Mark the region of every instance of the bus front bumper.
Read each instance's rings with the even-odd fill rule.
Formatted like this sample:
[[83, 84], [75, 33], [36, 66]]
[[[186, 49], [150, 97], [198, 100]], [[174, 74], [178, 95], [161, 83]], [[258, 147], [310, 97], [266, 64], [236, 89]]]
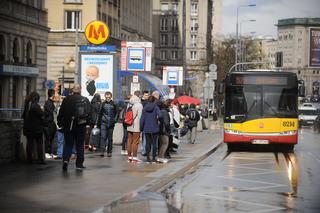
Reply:
[[296, 144], [298, 140], [298, 136], [296, 130], [295, 132], [294, 130], [295, 134], [294, 133], [290, 135], [286, 135], [274, 133], [270, 134], [253, 134], [255, 133], [247, 134], [235, 134], [224, 132], [224, 142], [227, 143], [240, 143], [267, 144], [275, 144], [279, 143], [284, 144]]

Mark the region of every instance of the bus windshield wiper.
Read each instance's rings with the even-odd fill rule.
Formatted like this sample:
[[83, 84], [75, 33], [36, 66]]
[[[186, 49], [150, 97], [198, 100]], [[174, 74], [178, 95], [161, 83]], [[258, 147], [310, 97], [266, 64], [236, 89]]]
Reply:
[[276, 117], [280, 117], [280, 116], [277, 111], [273, 109], [273, 108], [268, 102], [264, 101], [264, 105], [265, 103], [271, 110], [275, 115]]

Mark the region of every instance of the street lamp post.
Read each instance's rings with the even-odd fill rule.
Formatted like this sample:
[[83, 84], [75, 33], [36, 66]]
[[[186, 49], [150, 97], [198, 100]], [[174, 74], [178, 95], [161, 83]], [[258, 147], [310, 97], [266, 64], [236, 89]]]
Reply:
[[248, 20], [244, 20], [240, 21], [240, 31], [239, 38], [240, 36], [239, 42], [240, 46], [239, 44], [240, 48], [239, 47], [240, 51], [240, 55], [239, 59], [241, 59], [238, 61], [242, 62], [243, 61], [243, 57], [242, 44], [242, 37], [241, 39], [242, 35], [242, 26], [243, 26], [242, 24], [246, 22], [256, 22], [256, 21], [255, 19], [252, 19]]
[[250, 4], [248, 5], [241, 5], [237, 7], [237, 12], [236, 16], [237, 14], [236, 27], [236, 46], [235, 50], [236, 48], [235, 53], [235, 64], [237, 64], [238, 60], [238, 27], [239, 23], [238, 25], [239, 20], [238, 22], [239, 14], [239, 9], [242, 7], [254, 7], [257, 5], [255, 4]]

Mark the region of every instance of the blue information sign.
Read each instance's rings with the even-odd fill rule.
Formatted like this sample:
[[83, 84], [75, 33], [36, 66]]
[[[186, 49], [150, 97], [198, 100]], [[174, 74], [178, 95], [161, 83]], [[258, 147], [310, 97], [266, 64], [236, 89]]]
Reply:
[[144, 71], [145, 63], [145, 49], [143, 48], [128, 48], [128, 70], [131, 70]]

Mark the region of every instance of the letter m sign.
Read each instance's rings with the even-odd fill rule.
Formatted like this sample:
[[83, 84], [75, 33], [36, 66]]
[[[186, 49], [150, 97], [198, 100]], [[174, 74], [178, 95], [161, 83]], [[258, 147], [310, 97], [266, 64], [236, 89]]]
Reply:
[[92, 21], [94, 22], [90, 22], [86, 27], [85, 32], [86, 39], [89, 40], [87, 41], [95, 45], [99, 45], [105, 43], [108, 38], [109, 34], [109, 30], [105, 23], [100, 21]]

